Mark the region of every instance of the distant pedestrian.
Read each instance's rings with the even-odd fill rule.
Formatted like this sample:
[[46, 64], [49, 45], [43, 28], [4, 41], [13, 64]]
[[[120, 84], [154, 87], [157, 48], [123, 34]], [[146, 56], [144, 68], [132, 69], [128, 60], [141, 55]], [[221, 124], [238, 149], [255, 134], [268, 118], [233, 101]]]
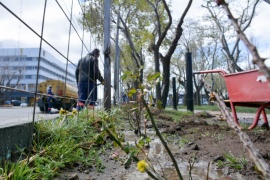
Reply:
[[[90, 53], [88, 54], [84, 57], [79, 60], [75, 73], [78, 90], [78, 96], [79, 98], [76, 109], [79, 111], [83, 108], [84, 108], [86, 100], [90, 101], [89, 102], [89, 109], [93, 109], [97, 100], [97, 81], [95, 80], [99, 80], [103, 85], [104, 83], [104, 79], [102, 76], [98, 67], [98, 59], [100, 55], [100, 51], [99, 49], [95, 49]], [[89, 96], [90, 92], [92, 94]]]
[[47, 99], [48, 105], [48, 109], [47, 113], [50, 114], [51, 113], [53, 98], [51, 97], [55, 94], [52, 92], [52, 86], [49, 86], [47, 92], [48, 96]]
[[128, 97], [124, 92], [122, 95], [122, 100], [123, 104], [126, 104], [128, 101]]

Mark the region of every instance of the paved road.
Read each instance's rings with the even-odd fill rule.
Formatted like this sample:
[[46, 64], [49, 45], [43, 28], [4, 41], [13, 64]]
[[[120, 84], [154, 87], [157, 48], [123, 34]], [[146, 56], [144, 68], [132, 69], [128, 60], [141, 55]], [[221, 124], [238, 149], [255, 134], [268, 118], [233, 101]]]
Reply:
[[[18, 124], [22, 124], [33, 121], [33, 117], [34, 107], [26, 107], [15, 106], [11, 107], [0, 107], [0, 128], [18, 125]], [[46, 114], [41, 112], [38, 107], [36, 107], [35, 112], [34, 120], [37, 121], [47, 119], [52, 119], [58, 116], [59, 116], [58, 110], [54, 109], [52, 111], [53, 114]]]

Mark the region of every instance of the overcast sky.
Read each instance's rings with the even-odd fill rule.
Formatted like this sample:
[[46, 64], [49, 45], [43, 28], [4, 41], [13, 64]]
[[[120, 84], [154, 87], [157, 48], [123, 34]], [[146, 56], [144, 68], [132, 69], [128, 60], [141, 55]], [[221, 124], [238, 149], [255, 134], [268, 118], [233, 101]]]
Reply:
[[[57, 3], [53, 0], [48, 0], [44, 25], [43, 38], [47, 41], [64, 56], [68, 56], [75, 64], [81, 55], [82, 43], [80, 39], [84, 36], [84, 43], [88, 45], [88, 49], [90, 45], [95, 43], [93, 42], [90, 43], [89, 33], [83, 32], [79, 25], [77, 20], [80, 16], [80, 7], [78, 1], [74, 1], [73, 13], [72, 15], [73, 23], [76, 29], [76, 32], [72, 28], [69, 48], [68, 45], [70, 24], [69, 22]], [[2, 6], [0, 6], [0, 27], [1, 31], [0, 36], [0, 46], [3, 48], [22, 48], [39, 47], [40, 43], [40, 38], [33, 32], [23, 24]], [[41, 34], [42, 21], [45, 1], [39, 0], [2, 0], [0, 1], [19, 17], [37, 33]], [[63, 0], [57, 0], [68, 17], [70, 17], [71, 7], [71, 1]], [[54, 55], [62, 61], [65, 60], [49, 46], [43, 42], [42, 47]], [[85, 48], [83, 54], [87, 53]]]
[[[69, 59], [74, 63], [77, 62], [81, 55], [82, 44], [76, 32], [72, 29], [71, 34], [70, 45], [68, 48], [69, 27], [69, 23], [61, 10], [55, 0], [48, 0], [45, 21], [45, 25], [43, 38], [47, 41], [65, 56], [69, 55]], [[39, 47], [40, 39], [24, 25], [19, 22], [15, 17], [2, 6], [0, 4], [0, 48], [18, 48]], [[39, 34], [41, 34], [42, 20], [44, 5], [44, 1], [40, 0], [0, 0], [5, 5], [26, 23], [35, 31]], [[257, 37], [258, 47], [261, 56], [266, 57], [270, 57], [270, 35], [269, 30], [270, 25], [269, 21], [270, 13], [270, 5], [263, 2], [259, 5], [260, 11], [251, 26], [252, 28], [248, 31]], [[83, 36], [82, 30], [77, 22], [77, 20], [80, 16], [81, 9], [77, 0], [74, 0], [73, 15], [73, 22], [80, 37]], [[183, 10], [187, 3], [187, 0], [173, 0], [173, 10], [174, 16], [179, 18]], [[192, 7], [188, 15], [190, 17], [196, 17], [203, 13], [203, 11], [200, 7], [200, 1], [194, 0]], [[57, 0], [67, 15], [70, 17], [71, 0]], [[96, 47], [94, 40], [90, 39], [89, 33], [84, 32], [84, 42], [90, 50]], [[45, 43], [43, 41], [43, 47], [62, 61], [66, 61], [52, 49]], [[86, 49], [84, 49], [82, 54], [86, 54]], [[102, 50], [104, 47], [97, 47]], [[67, 51], [69, 47], [69, 53]]]

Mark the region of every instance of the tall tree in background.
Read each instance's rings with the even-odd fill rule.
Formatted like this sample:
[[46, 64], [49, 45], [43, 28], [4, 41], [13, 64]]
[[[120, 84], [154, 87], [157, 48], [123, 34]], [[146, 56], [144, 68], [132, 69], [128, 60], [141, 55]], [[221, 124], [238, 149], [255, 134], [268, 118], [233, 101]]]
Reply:
[[[170, 10], [166, 1], [165, 0], [159, 1], [161, 0], [146, 0], [151, 6], [155, 15], [155, 19], [154, 24], [155, 28], [153, 32], [153, 38], [151, 46], [154, 56], [155, 68], [155, 72], [161, 72], [160, 67], [160, 63], [161, 61], [163, 70], [162, 73], [163, 78], [161, 83], [163, 84], [157, 83], [156, 88], [156, 97], [157, 101], [162, 101], [162, 107], [165, 108], [169, 90], [170, 82], [170, 74], [171, 76], [170, 68], [170, 64], [172, 56], [177, 46], [179, 40], [182, 34], [183, 30], [182, 26], [184, 22], [184, 19], [192, 3], [192, 0], [189, 0], [187, 5], [183, 13], [176, 26], [175, 31], [172, 35], [172, 38], [169, 38], [169, 30], [173, 29], [172, 22], [172, 16]], [[163, 48], [168, 50], [163, 55], [161, 52]], [[164, 19], [163, 17], [166, 15], [168, 18]]]
[[[148, 4], [143, 0], [131, 1], [121, 0], [119, 1], [113, 1], [112, 6], [112, 13], [111, 17], [112, 19], [111, 28], [113, 32], [117, 28], [119, 28], [123, 36], [120, 36], [119, 45], [123, 53], [121, 53], [121, 57], [124, 58], [124, 62], [125, 63], [121, 62], [121, 70], [123, 71], [127, 70], [131, 71], [136, 72], [140, 70], [140, 77], [139, 81], [142, 82], [143, 78], [143, 71], [140, 67], [144, 66], [145, 61], [145, 57], [143, 49], [146, 49], [148, 40], [147, 39], [152, 34], [149, 34], [147, 29], [150, 25], [151, 19], [148, 12], [149, 8]], [[89, 3], [85, 5], [85, 15], [82, 17], [81, 22], [91, 33], [95, 35], [96, 39], [100, 42], [102, 42], [103, 30], [103, 15], [103, 0], [98, 0], [96, 1], [89, 1]], [[116, 18], [119, 12], [120, 18], [120, 22], [119, 27], [116, 27]], [[113, 33], [111, 34], [111, 38], [113, 41], [115, 37]], [[134, 86], [137, 87], [138, 82], [134, 82]], [[133, 66], [133, 70], [129, 68]], [[131, 66], [131, 60], [133, 61]], [[86, 20], [82, 19], [85, 18]], [[127, 51], [129, 54], [128, 56]]]
[[[13, 65], [18, 64], [18, 61], [20, 61], [20, 57], [15, 56], [13, 57], [3, 57], [5, 58], [1, 59], [0, 72], [0, 85], [3, 86], [7, 87], [14, 88], [18, 86], [21, 79], [23, 78], [25, 66], [22, 64], [18, 65], [19, 66], [15, 66]], [[13, 90], [8, 89], [4, 88], [0, 88], [0, 104], [4, 104], [7, 99], [9, 99], [9, 98], [13, 92]]]
[[[172, 73], [176, 75], [179, 84], [186, 90], [186, 84], [185, 53], [190, 50], [192, 53], [193, 70], [196, 71], [208, 70], [216, 68], [221, 67], [223, 62], [221, 61], [217, 52], [218, 48], [218, 39], [214, 31], [211, 26], [207, 25], [200, 19], [187, 19], [184, 24], [183, 28], [184, 28], [183, 34], [179, 42], [178, 49], [175, 54], [174, 59], [171, 63], [172, 65]], [[199, 106], [201, 102], [200, 96], [203, 86], [204, 85], [200, 77], [202, 77], [197, 75], [193, 77], [194, 83], [194, 95], [196, 101]], [[184, 97], [184, 103], [185, 101], [185, 95]]]
[[[162, 102], [163, 109], [165, 108], [170, 84], [170, 60], [177, 46], [178, 41], [182, 34], [182, 26], [185, 17], [191, 5], [192, 0], [189, 0], [186, 8], [178, 22], [176, 28], [172, 25], [172, 17], [167, 2], [164, 0], [142, 0], [138, 1], [114, 1], [112, 9], [114, 14], [113, 16], [112, 22], [116, 22], [115, 19], [117, 13], [120, 12], [121, 25], [120, 29], [125, 36], [126, 41], [130, 47], [131, 56], [138, 69], [144, 64], [142, 49], [146, 46], [149, 38], [151, 38], [151, 49], [154, 55], [155, 68], [155, 72], [160, 72], [160, 61], [162, 64], [163, 69], [162, 74], [163, 75], [162, 86], [158, 83], [156, 87], [156, 98]], [[96, 34], [99, 39], [102, 35], [102, 28], [100, 20], [93, 20], [96, 18], [101, 18], [100, 14], [102, 14], [102, 5], [101, 1], [90, 1], [87, 7], [86, 16], [87, 21], [84, 25], [90, 24], [89, 28], [90, 32]], [[168, 33], [173, 27], [175, 31], [172, 35]], [[168, 49], [164, 55], [160, 52], [165, 49]], [[152, 31], [152, 34], [148, 33]]]

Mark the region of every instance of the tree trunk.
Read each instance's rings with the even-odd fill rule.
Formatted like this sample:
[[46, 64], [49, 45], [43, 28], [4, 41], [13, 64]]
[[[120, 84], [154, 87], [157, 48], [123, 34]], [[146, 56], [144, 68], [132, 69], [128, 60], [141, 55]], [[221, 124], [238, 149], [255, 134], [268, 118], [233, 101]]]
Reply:
[[170, 61], [163, 61], [163, 73], [162, 88], [162, 96], [161, 94], [162, 108], [164, 108], [165, 110], [166, 104], [166, 103], [169, 91], [170, 81]]
[[[155, 66], [155, 70], [156, 74], [158, 72], [160, 72], [159, 56], [159, 51], [158, 49], [154, 49], [154, 56]], [[159, 81], [156, 85], [156, 102], [157, 104], [160, 99], [161, 101], [161, 87]]]

